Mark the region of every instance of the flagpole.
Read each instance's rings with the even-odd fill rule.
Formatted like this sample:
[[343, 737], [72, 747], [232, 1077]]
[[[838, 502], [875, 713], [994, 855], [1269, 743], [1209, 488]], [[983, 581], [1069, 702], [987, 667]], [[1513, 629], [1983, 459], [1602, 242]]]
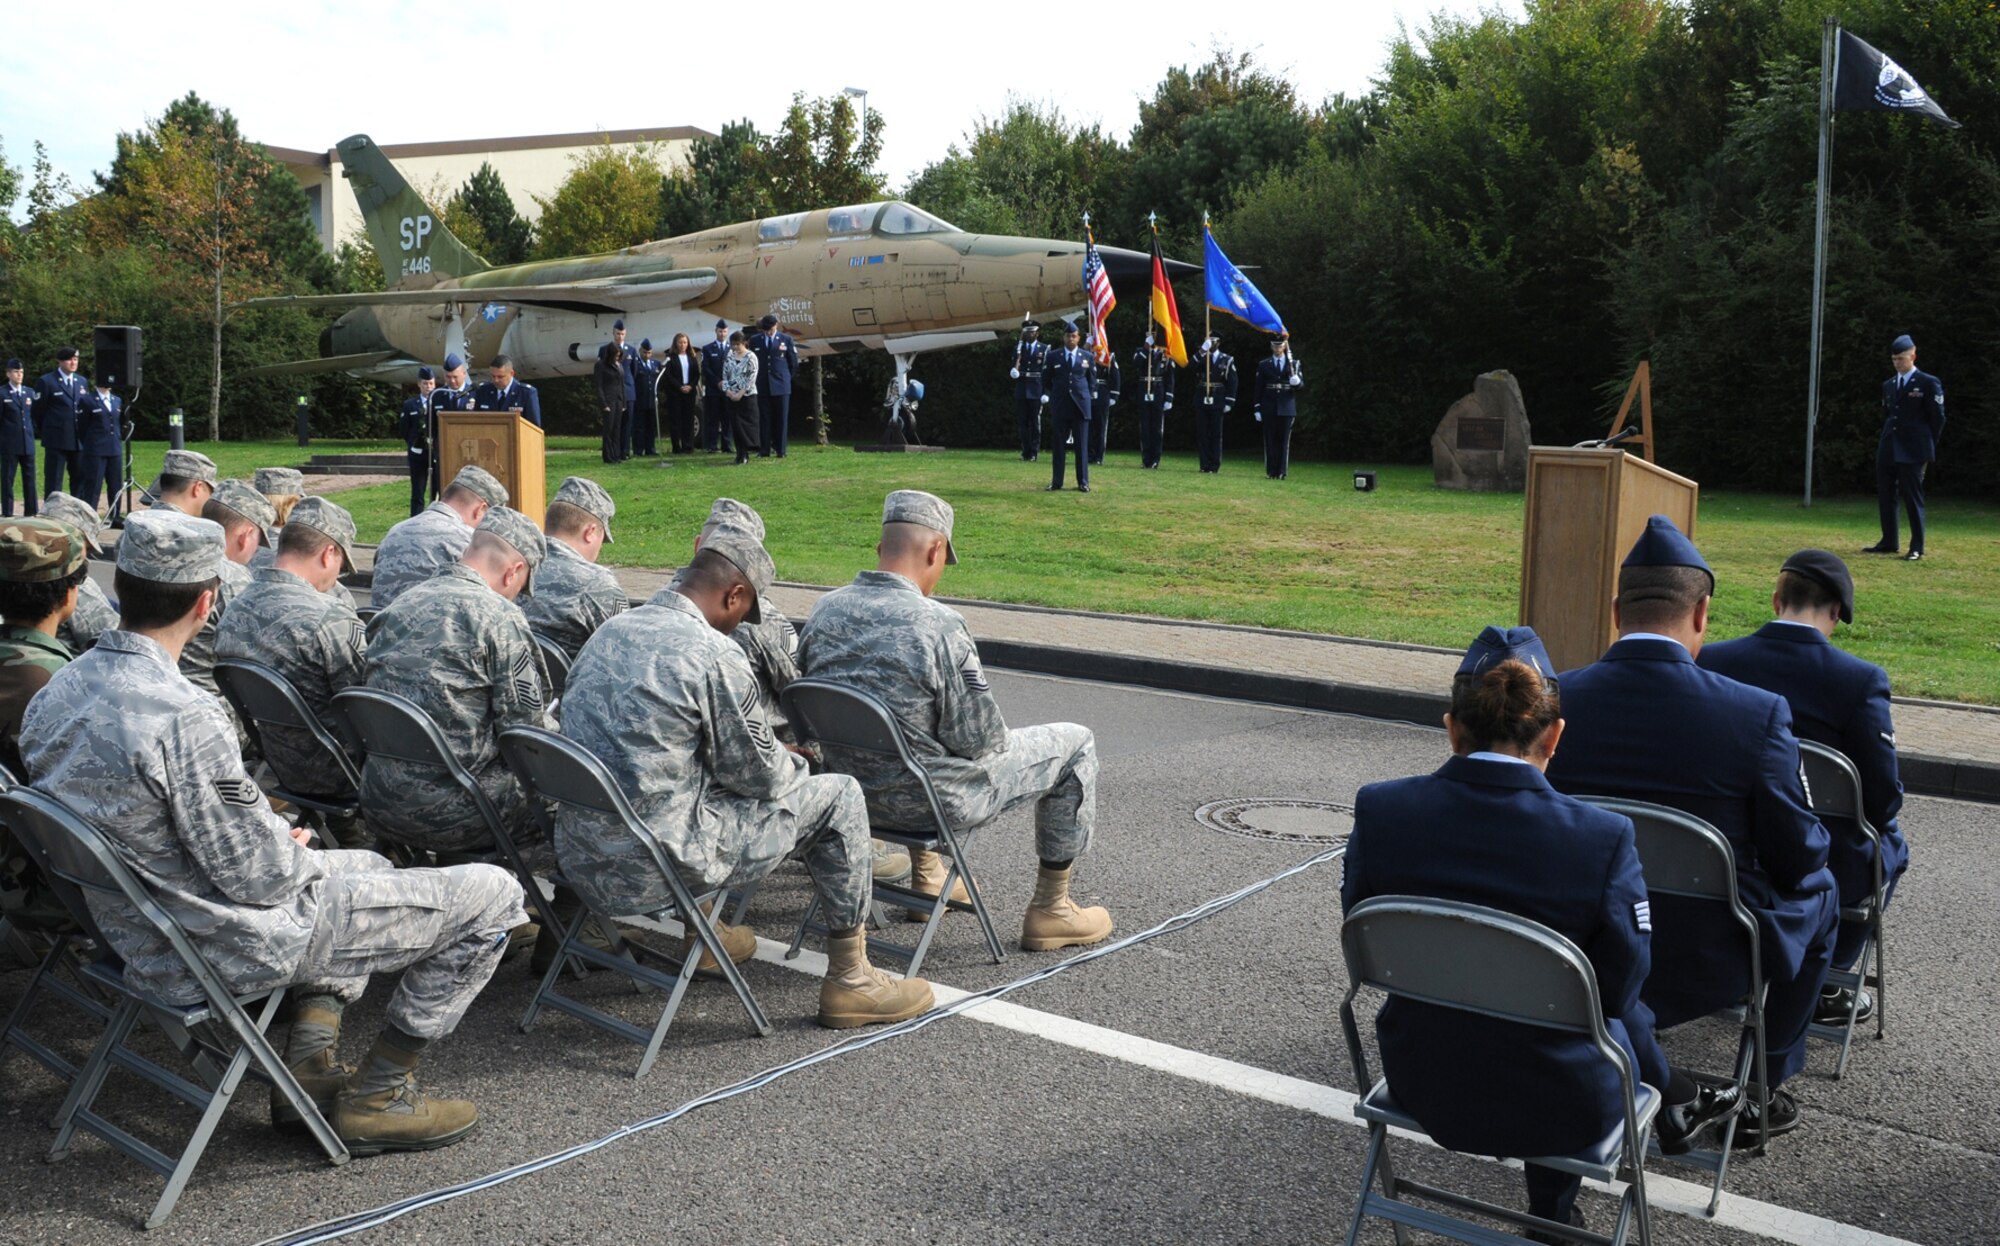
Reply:
[[[1204, 229], [1204, 347], [1212, 337], [1212, 304], [1207, 287], [1207, 274], [1208, 268], [1207, 251], [1211, 230], [1209, 218], [1205, 210], [1203, 223]], [[1211, 365], [1212, 351], [1204, 349], [1203, 353], [1204, 367], [1204, 397], [1207, 396], [1206, 387], [1211, 375]]]
[[1814, 459], [1814, 441], [1819, 403], [1829, 188], [1832, 151], [1832, 100], [1839, 63], [1838, 20], [1830, 15], [1823, 20], [1822, 83], [1819, 112], [1819, 134], [1808, 398], [1803, 506], [1810, 509], [1812, 503]]

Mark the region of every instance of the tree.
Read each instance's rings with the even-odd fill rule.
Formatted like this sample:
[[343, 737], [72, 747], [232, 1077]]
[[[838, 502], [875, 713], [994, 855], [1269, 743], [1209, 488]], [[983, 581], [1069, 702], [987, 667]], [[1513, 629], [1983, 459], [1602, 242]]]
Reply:
[[858, 136], [859, 120], [851, 98], [842, 94], [808, 101], [802, 93], [797, 93], [777, 134], [765, 145], [761, 170], [770, 185], [775, 210], [784, 213], [877, 200], [883, 196], [887, 181], [875, 168], [886, 123], [880, 112], [870, 112], [865, 138]]
[[661, 178], [658, 234], [663, 237], [677, 236], [775, 214], [769, 186], [762, 169], [766, 140], [749, 120], [741, 120], [726, 124], [718, 136], [693, 141], [687, 166]]
[[662, 173], [655, 146], [643, 143], [623, 148], [614, 148], [607, 137], [586, 154], [572, 158], [572, 170], [550, 199], [535, 198], [541, 209], [538, 252], [544, 258], [605, 253], [650, 240], [656, 224]]
[[1012, 99], [1001, 118], [981, 117], [965, 138], [964, 146], [953, 145], [943, 159], [925, 168], [906, 189], [906, 196], [914, 203], [967, 229], [1060, 238], [1079, 237], [1083, 212], [1107, 213], [1121, 197], [1130, 154], [1098, 127], [1072, 124], [1055, 105]]
[[11, 262], [18, 244], [19, 230], [12, 218], [12, 209], [21, 192], [21, 171], [6, 161], [4, 143], [0, 143], [0, 266]]
[[[484, 246], [475, 248], [493, 265], [510, 265], [526, 261], [532, 252], [534, 243], [534, 226], [517, 212], [514, 202], [499, 176], [489, 163], [483, 162], [450, 200], [451, 213], [474, 221]], [[460, 240], [472, 245], [463, 233]]]
[[39, 140], [34, 144], [33, 179], [27, 193], [27, 222], [25, 234], [28, 252], [41, 261], [74, 254], [82, 245], [82, 224], [75, 208], [82, 196], [68, 177], [54, 170], [44, 145]]

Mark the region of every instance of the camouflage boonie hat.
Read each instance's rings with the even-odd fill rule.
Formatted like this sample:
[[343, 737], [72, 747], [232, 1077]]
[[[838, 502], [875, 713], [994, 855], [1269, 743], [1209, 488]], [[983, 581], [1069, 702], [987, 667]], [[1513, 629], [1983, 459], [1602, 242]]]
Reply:
[[117, 568], [137, 578], [159, 584], [194, 584], [217, 578], [224, 558], [224, 532], [219, 524], [170, 509], [155, 509], [129, 515], [118, 547]]
[[930, 493], [913, 490], [898, 490], [890, 493], [885, 498], [882, 521], [884, 525], [892, 523], [909, 523], [929, 528], [945, 536], [947, 544], [947, 563], [955, 565], [958, 561], [952, 541], [955, 513], [950, 504]]
[[103, 553], [103, 547], [98, 538], [103, 530], [104, 524], [94, 506], [71, 494], [59, 492], [48, 495], [42, 502], [40, 508], [42, 516], [66, 523], [80, 531], [92, 553]]
[[752, 601], [746, 622], [761, 623], [761, 599], [769, 590], [775, 578], [775, 568], [767, 551], [745, 528], [734, 526], [722, 526], [712, 529], [703, 542], [702, 550], [723, 556], [742, 573], [752, 589]]
[[523, 596], [532, 596], [532, 579], [546, 557], [546, 543], [543, 534], [525, 514], [502, 505], [490, 507], [478, 526], [477, 531], [489, 533], [504, 541], [518, 553], [527, 564], [528, 580], [522, 591]]
[[254, 486], [259, 493], [278, 496], [299, 495], [305, 493], [303, 473], [297, 469], [284, 467], [266, 467], [256, 469], [253, 478]]
[[270, 545], [269, 531], [276, 523], [277, 511], [270, 501], [249, 482], [233, 478], [219, 482], [212, 500], [232, 511], [258, 529], [260, 544]]
[[609, 525], [616, 512], [615, 502], [603, 487], [590, 479], [579, 476], [569, 476], [562, 481], [552, 501], [565, 503], [577, 507], [597, 519], [603, 530], [605, 544], [612, 543], [613, 539]]
[[766, 538], [766, 528], [760, 514], [746, 504], [732, 498], [722, 497], [715, 500], [701, 533], [701, 538], [704, 542], [712, 531], [722, 526], [733, 526], [746, 530], [760, 543]]
[[20, 583], [44, 583], [64, 579], [86, 563], [88, 542], [81, 531], [64, 522], [50, 518], [19, 518], [0, 523], [0, 581]]
[[465, 488], [493, 507], [505, 507], [509, 505], [509, 493], [503, 484], [490, 473], [474, 465], [465, 465], [453, 478], [449, 485]]
[[161, 487], [161, 478], [170, 475], [190, 480], [205, 482], [213, 486], [218, 482], [219, 474], [215, 463], [205, 454], [183, 450], [167, 450], [160, 475], [154, 481], [149, 491], [157, 494]]
[[340, 547], [343, 557], [343, 573], [352, 573], [354, 569], [353, 546], [357, 536], [357, 527], [350, 513], [342, 507], [323, 497], [307, 496], [295, 505], [285, 526], [297, 525], [315, 531], [333, 540]]

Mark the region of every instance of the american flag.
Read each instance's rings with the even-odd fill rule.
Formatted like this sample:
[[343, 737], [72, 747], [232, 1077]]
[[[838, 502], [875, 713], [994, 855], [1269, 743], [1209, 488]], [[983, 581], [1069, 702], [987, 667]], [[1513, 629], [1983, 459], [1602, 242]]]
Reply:
[[1083, 285], [1087, 296], [1092, 327], [1091, 342], [1099, 364], [1108, 364], [1112, 357], [1105, 326], [1105, 320], [1116, 305], [1116, 300], [1103, 264], [1094, 246], [1094, 240], [1087, 240], [1085, 261], [1082, 272]]

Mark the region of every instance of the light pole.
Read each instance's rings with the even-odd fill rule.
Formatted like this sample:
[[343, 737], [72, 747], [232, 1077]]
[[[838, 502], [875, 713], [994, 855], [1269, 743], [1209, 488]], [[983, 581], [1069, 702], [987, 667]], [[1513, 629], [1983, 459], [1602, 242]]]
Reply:
[[842, 89], [845, 96], [858, 99], [860, 103], [860, 119], [859, 136], [857, 147], [865, 145], [867, 134], [867, 124], [866, 101], [868, 94], [868, 90], [852, 87], [847, 87]]

